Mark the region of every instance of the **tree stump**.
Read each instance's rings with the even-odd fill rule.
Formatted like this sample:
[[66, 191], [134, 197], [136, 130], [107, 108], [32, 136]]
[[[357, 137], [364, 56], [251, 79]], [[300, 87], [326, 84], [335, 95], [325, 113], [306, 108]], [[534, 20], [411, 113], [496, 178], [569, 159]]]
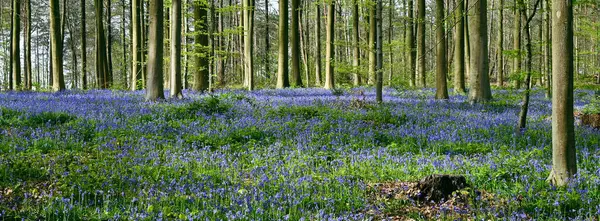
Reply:
[[462, 189], [469, 186], [466, 182], [466, 177], [459, 175], [445, 175], [438, 174], [434, 175], [431, 175], [424, 178], [415, 186], [417, 194], [411, 197], [422, 202], [440, 202], [448, 199], [454, 191]]
[[597, 114], [584, 114], [581, 116], [581, 120], [583, 125], [587, 125], [597, 129], [600, 129], [600, 113], [595, 113]]

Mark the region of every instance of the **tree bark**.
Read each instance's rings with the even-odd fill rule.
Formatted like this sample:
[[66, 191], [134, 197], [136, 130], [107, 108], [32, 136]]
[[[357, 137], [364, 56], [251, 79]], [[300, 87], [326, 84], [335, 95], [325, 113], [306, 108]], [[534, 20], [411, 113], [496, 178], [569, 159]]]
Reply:
[[470, 84], [471, 88], [469, 94], [469, 100], [473, 103], [489, 101], [492, 98], [488, 72], [488, 47], [487, 40], [488, 42], [487, 25], [487, 0], [476, 0], [469, 4], [473, 4], [469, 8], [473, 12], [469, 13], [470, 37], [470, 48], [471, 54], [469, 66], [470, 66]]
[[407, 35], [407, 44], [409, 48], [408, 53], [408, 62], [410, 78], [409, 85], [412, 87], [416, 87], [416, 72], [415, 68], [416, 64], [416, 55], [414, 27], [414, 18], [413, 14], [414, 10], [413, 5], [413, 0], [408, 0], [408, 19], [407, 24], [408, 22]]
[[51, 28], [50, 30], [52, 65], [52, 87], [53, 91], [61, 91], [65, 90], [65, 85], [63, 71], [63, 45], [61, 33], [60, 15], [59, 4], [58, 0], [50, 0], [50, 24]]
[[360, 34], [359, 25], [359, 1], [357, 0], [353, 0], [352, 9], [352, 21], [353, 29], [352, 33], [353, 43], [352, 41], [353, 47], [353, 84], [354, 86], [358, 86], [361, 84], [361, 80], [359, 72], [360, 65], [360, 61], [359, 32]]
[[382, 96], [383, 84], [383, 41], [382, 26], [383, 22], [382, 15], [382, 0], [377, 0], [376, 20], [377, 25], [376, 30], [376, 52], [377, 56], [376, 75], [376, 102], [383, 102]]
[[546, 27], [544, 30], [544, 42], [545, 48], [544, 53], [545, 63], [544, 61], [546, 80], [545, 82], [546, 90], [545, 94], [546, 98], [551, 98], [552, 94], [551, 84], [552, 78], [552, 70], [551, 65], [552, 61], [551, 56], [551, 46], [550, 41], [551, 41], [550, 37], [551, 29], [551, 17], [550, 19], [551, 11], [550, 0], [545, 0], [544, 18]]
[[150, 0], [149, 15], [149, 29], [148, 54], [147, 73], [146, 92], [145, 101], [155, 101], [160, 99], [164, 99], [163, 82], [163, 46], [164, 41], [163, 34], [164, 33], [163, 26], [163, 7], [164, 9], [163, 0]]
[[[375, 77], [377, 73], [376, 46], [376, 37], [377, 39], [376, 32], [377, 27], [376, 20], [376, 12], [377, 2], [373, 2], [376, 4], [368, 4], [369, 12], [369, 37], [368, 41], [369, 61], [369, 69], [367, 81], [367, 84], [372, 85], [377, 82], [376, 81]], [[373, 1], [379, 1], [375, 0]], [[371, 1], [373, 0], [368, 0]]]
[[96, 31], [97, 29], [96, 38], [96, 66], [97, 84], [99, 88], [105, 89], [109, 87], [108, 76], [108, 70], [107, 53], [106, 55], [107, 50], [105, 38], [103, 22], [102, 23], [103, 14], [102, 16], [103, 11], [102, 0], [95, 0], [95, 6], [96, 20]]
[[521, 84], [520, 80], [521, 70], [521, 18], [519, 10], [522, 6], [515, 0], [514, 19], [513, 44], [513, 48], [516, 52], [516, 56], [513, 59], [513, 73], [514, 77], [513, 86], [517, 89], [519, 89]]
[[132, 39], [132, 60], [131, 89], [133, 91], [138, 90], [138, 81], [140, 81], [142, 77], [141, 69], [142, 69], [141, 63], [142, 49], [142, 45], [141, 20], [143, 15], [141, 14], [142, 0], [132, 0]]
[[25, 0], [25, 11], [26, 15], [25, 20], [26, 18], [24, 30], [25, 38], [25, 53], [24, 66], [25, 70], [24, 79], [24, 89], [27, 90], [31, 90], [32, 86], [32, 73], [31, 50], [31, 22], [32, 24], [31, 17], [31, 0]]
[[254, 90], [254, 70], [253, 57], [254, 49], [253, 45], [254, 25], [254, 0], [243, 0], [244, 4], [244, 42], [245, 70], [247, 78], [248, 86], [248, 90], [250, 91]]
[[457, 2], [455, 14], [455, 18], [457, 21], [455, 28], [455, 35], [454, 63], [455, 61], [454, 70], [454, 91], [457, 93], [466, 93], [465, 82], [465, 41], [464, 36], [465, 32], [464, 7], [464, 0], [457, 0]]
[[447, 99], [449, 98], [448, 94], [446, 74], [447, 72], [447, 57], [445, 33], [444, 22], [445, 13], [444, 12], [444, 0], [436, 0], [436, 40], [437, 44], [436, 67], [436, 99]]
[[22, 85], [21, 84], [21, 67], [20, 60], [21, 62], [20, 53], [20, 37], [21, 23], [20, 19], [21, 15], [20, 16], [21, 11], [20, 8], [21, 4], [20, 0], [13, 0], [12, 24], [11, 35], [12, 35], [11, 40], [11, 53], [12, 79], [12, 83], [11, 88], [15, 90], [20, 90]]
[[300, 0], [291, 0], [291, 63], [291, 67], [292, 77], [294, 82], [294, 86], [298, 87], [302, 87], [302, 83], [300, 71], [300, 44], [299, 27], [299, 23], [300, 23], [298, 14], [299, 8], [299, 4]]
[[504, 48], [503, 44], [504, 32], [503, 26], [504, 18], [503, 14], [504, 6], [504, 0], [499, 0], [499, 9], [498, 30], [497, 49], [498, 63], [498, 67], [497, 72], [498, 70], [497, 79], [497, 86], [499, 87], [503, 87], [504, 85], [504, 65], [503, 52]]
[[288, 4], [288, 0], [279, 0], [279, 46], [278, 69], [277, 88], [285, 88], [290, 86], [289, 80], [288, 67], [288, 57], [289, 59], [288, 52], [288, 10], [287, 6]]
[[552, 170], [548, 179], [552, 184], [560, 187], [565, 186], [569, 183], [571, 178], [577, 173], [576, 155], [574, 133], [573, 100], [573, 77], [574, 73], [573, 60], [573, 10], [571, 1], [553, 1], [552, 6], [552, 75], [552, 148], [553, 152], [552, 157]]
[[106, 22], [106, 62], [107, 70], [105, 78], [106, 84], [106, 88], [108, 88], [112, 86], [113, 82], [113, 75], [112, 54], [112, 27], [111, 22], [112, 16], [111, 14], [112, 8], [111, 4], [112, 0], [106, 0], [107, 2], [107, 8], [106, 13], [107, 11]]
[[171, 11], [171, 23], [170, 27], [171, 35], [171, 55], [170, 72], [171, 76], [170, 83], [170, 98], [183, 98], [182, 89], [181, 66], [181, 50], [182, 16], [182, 5], [181, 0], [172, 0]]
[[417, 75], [420, 79], [420, 86], [426, 87], [426, 66], [425, 43], [425, 0], [417, 0], [417, 40], [417, 58], [418, 62], [417, 67]]
[[81, 0], [80, 5], [81, 3], [81, 72], [80, 70], [81, 76], [80, 74], [81, 80], [81, 89], [86, 90], [88, 86], [87, 77], [87, 44], [86, 39], [87, 41], [86, 20], [86, 15], [85, 0]]
[[328, 5], [327, 22], [327, 26], [326, 55], [325, 82], [324, 89], [335, 89], [334, 74], [334, 68], [333, 64], [334, 60], [334, 49], [335, 51], [334, 45], [335, 37], [334, 33], [335, 9], [335, 0], [331, 0]]
[[209, 67], [208, 56], [204, 54], [207, 52], [208, 44], [208, 22], [207, 18], [208, 14], [208, 10], [206, 2], [199, 1], [195, 2], [194, 9], [195, 29], [197, 33], [196, 33], [194, 41], [195, 45], [195, 59], [196, 57], [195, 66], [196, 70], [194, 80], [194, 85], [193, 89], [197, 91], [203, 92], [209, 89]]
[[321, 83], [321, 43], [320, 39], [321, 33], [321, 8], [319, 3], [317, 3], [316, 7], [315, 38], [315, 49], [316, 47], [315, 54], [315, 85], [320, 87]]

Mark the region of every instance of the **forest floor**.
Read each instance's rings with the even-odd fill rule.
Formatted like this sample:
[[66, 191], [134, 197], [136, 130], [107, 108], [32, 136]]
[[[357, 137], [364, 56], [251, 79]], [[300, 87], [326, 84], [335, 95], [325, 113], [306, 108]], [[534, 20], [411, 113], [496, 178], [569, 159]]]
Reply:
[[[23, 218], [27, 220], [268, 220], [493, 220], [498, 219], [521, 220], [598, 220], [600, 213], [600, 131], [578, 124], [575, 129], [578, 167], [578, 175], [567, 188], [558, 189], [545, 182], [551, 167], [551, 104], [541, 91], [533, 91], [527, 127], [521, 136], [514, 135], [522, 92], [494, 90], [494, 101], [484, 104], [469, 104], [464, 95], [451, 94], [451, 99], [446, 101], [433, 100], [433, 90], [384, 91], [384, 104], [374, 103], [374, 90], [359, 88], [344, 90], [305, 89], [244, 91], [221, 91], [208, 95], [185, 91], [186, 99], [144, 103], [143, 92], [100, 91], [49, 93], [19, 92], [0, 93], [0, 220]], [[448, 201], [437, 203], [419, 203], [407, 197], [417, 181], [430, 174], [464, 174], [470, 187], [456, 192]], [[578, 90], [575, 94], [575, 108], [579, 110], [596, 96], [592, 91]]]

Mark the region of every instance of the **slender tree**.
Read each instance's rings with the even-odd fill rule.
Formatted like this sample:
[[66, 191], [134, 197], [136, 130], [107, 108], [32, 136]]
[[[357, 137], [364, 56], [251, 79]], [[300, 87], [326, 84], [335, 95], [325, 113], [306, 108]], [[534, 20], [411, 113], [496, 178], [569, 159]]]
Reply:
[[132, 0], [132, 26], [132, 63], [131, 86], [130, 90], [134, 91], [138, 89], [138, 81], [140, 81], [142, 77], [141, 69], [142, 69], [141, 63], [142, 49], [141, 22], [142, 16], [141, 11], [142, 4], [142, 0]]
[[503, 87], [504, 85], [504, 65], [503, 52], [504, 48], [503, 43], [504, 34], [503, 27], [504, 17], [503, 13], [504, 9], [504, 0], [499, 0], [499, 11], [498, 28], [497, 51], [498, 61], [498, 67], [497, 72], [498, 70], [497, 79], [497, 86], [499, 87]]
[[329, 0], [328, 10], [327, 17], [327, 26], [326, 55], [325, 82], [324, 89], [331, 89], [335, 88], [334, 77], [334, 64], [333, 66], [335, 52], [334, 54], [334, 33], [335, 9], [336, 3], [335, 5], [335, 0]]
[[145, 99], [148, 101], [155, 101], [160, 99], [164, 99], [163, 84], [163, 33], [163, 0], [150, 0], [149, 15], [149, 26], [148, 57], [147, 70], [146, 93]]
[[52, 64], [52, 87], [53, 91], [61, 91], [66, 89], [65, 86], [63, 71], [63, 44], [61, 34], [60, 13], [58, 0], [50, 0], [50, 32]]
[[382, 0], [376, 0], [376, 5], [377, 9], [375, 14], [376, 18], [377, 27], [376, 28], [376, 52], [377, 56], [376, 77], [376, 102], [382, 102], [383, 88], [383, 44], [382, 23], [383, 25], [382, 12]]
[[87, 44], [86, 39], [87, 41], [86, 20], [86, 13], [85, 0], [81, 0], [80, 4], [81, 10], [81, 19], [80, 23], [81, 27], [81, 69], [81, 76], [80, 74], [81, 80], [81, 89], [87, 89], [88, 86], [87, 81]]
[[522, 7], [519, 2], [520, 1], [515, 0], [515, 7], [513, 12], [514, 14], [514, 18], [513, 41], [513, 48], [516, 52], [516, 56], [513, 59], [513, 74], [515, 77], [513, 82], [515, 89], [519, 89], [521, 84], [520, 80], [521, 68], [521, 21], [520, 10], [518, 10]]
[[360, 34], [359, 25], [359, 1], [357, 0], [353, 0], [352, 7], [352, 16], [353, 30], [352, 34], [353, 44], [353, 85], [357, 86], [361, 84], [361, 80], [359, 72], [360, 62], [360, 57], [359, 32]]
[[476, 0], [471, 3], [469, 16], [470, 20], [469, 22], [470, 28], [469, 27], [470, 34], [470, 49], [471, 53], [469, 67], [470, 65], [470, 74], [469, 79], [471, 88], [469, 94], [469, 100], [472, 102], [484, 102], [489, 100], [492, 98], [488, 72], [488, 52], [487, 15], [487, 0]]
[[170, 98], [182, 98], [183, 96], [182, 90], [181, 57], [182, 17], [182, 5], [181, 0], [171, 0], [171, 23], [170, 27], [171, 35], [171, 54], [170, 73], [171, 77], [170, 84]]
[[244, 52], [245, 60], [244, 58], [246, 77], [247, 75], [248, 90], [254, 90], [254, 64], [253, 59], [254, 61], [253, 55], [254, 49], [253, 45], [254, 29], [254, 0], [243, 0], [244, 8]]
[[368, 41], [369, 63], [369, 69], [367, 81], [367, 84], [372, 85], [376, 82], [375, 76], [377, 71], [376, 42], [377, 38], [376, 33], [377, 26], [376, 22], [376, 14], [377, 0], [369, 0], [369, 6], [368, 4], [369, 14], [369, 36]]
[[294, 86], [302, 87], [302, 81], [300, 71], [300, 39], [299, 26], [300, 22], [299, 17], [299, 8], [300, 0], [291, 0], [291, 64], [291, 69]]
[[12, 88], [15, 90], [20, 90], [21, 86], [21, 67], [20, 60], [21, 62], [20, 53], [20, 37], [21, 23], [20, 18], [21, 16], [20, 12], [21, 12], [20, 8], [21, 4], [20, 0], [13, 0], [13, 7], [11, 31], [12, 36], [11, 39], [11, 50], [12, 80]]
[[573, 58], [573, 16], [572, 1], [553, 1], [552, 4], [552, 103], [552, 167], [548, 180], [554, 185], [559, 186], [566, 186], [570, 180], [577, 172], [576, 155], [574, 133], [573, 100], [573, 77], [574, 73]]
[[455, 92], [460, 93], [466, 93], [465, 82], [465, 38], [464, 40], [465, 31], [464, 8], [464, 0], [457, 0], [455, 12], [455, 18], [457, 22], [455, 26], [454, 45], [455, 43], [454, 56], [454, 88]]
[[436, 99], [447, 99], [449, 98], [448, 94], [446, 74], [447, 72], [447, 57], [445, 33], [444, 22], [445, 13], [444, 8], [444, 0], [436, 0], [436, 38], [437, 43], [436, 78]]
[[208, 14], [208, 6], [206, 1], [199, 0], [195, 2], [194, 9], [194, 13], [195, 25], [194, 30], [195, 28], [196, 33], [194, 41], [195, 45], [195, 57], [196, 59], [195, 64], [196, 72], [195, 70], [194, 84], [193, 88], [194, 90], [203, 92], [209, 89], [209, 64], [208, 57], [204, 55], [208, 46], [208, 22], [207, 18]]
[[25, 70], [24, 79], [24, 89], [28, 90], [32, 90], [32, 73], [31, 50], [31, 22], [32, 24], [31, 17], [31, 0], [25, 0], [25, 25], [24, 29], [25, 41], [25, 53], [24, 66]]
[[107, 70], [105, 79], [107, 88], [113, 85], [113, 73], [112, 52], [112, 44], [113, 40], [112, 35], [112, 13], [111, 15], [112, 9], [112, 0], [106, 0], [107, 5], [106, 16], [106, 62]]
[[407, 31], [406, 38], [407, 36], [408, 54], [408, 65], [410, 77], [410, 83], [411, 88], [416, 86], [416, 72], [415, 68], [416, 64], [416, 55], [414, 27], [414, 15], [413, 0], [408, 0], [408, 6], [407, 10], [408, 12]]
[[316, 2], [316, 12], [315, 33], [315, 85], [317, 86], [321, 85], [321, 53], [321, 42], [320, 38], [321, 34], [321, 10], [320, 3]]
[[417, 74], [420, 79], [420, 83], [422, 87], [426, 87], [426, 66], [425, 43], [425, 0], [417, 0], [417, 57], [418, 61], [417, 68]]
[[527, 9], [524, 7], [520, 9], [522, 17], [526, 19], [524, 24], [525, 38], [526, 57], [525, 66], [526, 70], [525, 87], [525, 91], [520, 111], [516, 134], [519, 135], [521, 134], [523, 129], [525, 129], [526, 125], [526, 120], [528, 111], [528, 107], [530, 98], [530, 87], [532, 67], [533, 54], [531, 42], [530, 23], [533, 18], [536, 14], [538, 5], [541, 0], [537, 0], [533, 8], [533, 12], [529, 17], [527, 14]]
[[[550, 0], [545, 0], [544, 19], [545, 23], [544, 36], [544, 42], [545, 48], [544, 52], [545, 62], [544, 61], [546, 79], [545, 84], [546, 82], [546, 92], [545, 94], [546, 98], [551, 98], [551, 94], [552, 90], [551, 88], [552, 72], [551, 65], [552, 61], [551, 56], [551, 47], [550, 40], [551, 18], [550, 20], [551, 11]], [[598, 79], [600, 82], [600, 75]]]
[[[108, 77], [108, 68], [106, 42], [103, 23], [102, 19], [96, 19], [96, 73], [97, 85], [101, 88], [105, 89], [109, 87]], [[96, 18], [103, 18], [103, 9], [102, 0], [95, 0], [95, 8]]]
[[285, 88], [290, 86], [289, 80], [288, 67], [288, 10], [287, 6], [288, 4], [288, 0], [279, 0], [279, 48], [278, 69], [277, 88]]

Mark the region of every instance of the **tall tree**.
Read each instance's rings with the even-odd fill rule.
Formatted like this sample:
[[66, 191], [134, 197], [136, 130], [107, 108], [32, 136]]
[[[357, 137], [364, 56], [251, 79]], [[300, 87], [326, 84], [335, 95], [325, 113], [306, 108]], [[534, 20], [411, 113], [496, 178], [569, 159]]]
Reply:
[[106, 0], [107, 5], [106, 9], [106, 64], [107, 68], [106, 75], [105, 79], [107, 88], [112, 86], [113, 80], [113, 74], [112, 53], [112, 27], [111, 23], [112, 17], [111, 11], [112, 13], [112, 0]]
[[52, 87], [53, 91], [61, 91], [66, 89], [65, 86], [63, 71], [63, 46], [60, 19], [60, 15], [59, 4], [58, 0], [50, 0], [50, 32], [52, 64]]
[[357, 0], [353, 0], [352, 7], [352, 16], [353, 30], [352, 34], [353, 46], [353, 86], [357, 86], [361, 84], [361, 81], [359, 71], [360, 61], [360, 57], [359, 32], [360, 34], [359, 25], [359, 1]]
[[408, 52], [408, 62], [410, 78], [410, 82], [409, 82], [411, 87], [415, 87], [416, 85], [416, 72], [415, 68], [416, 62], [415, 38], [414, 29], [414, 15], [413, 0], [406, 0], [408, 1], [408, 5], [407, 12], [408, 10], [407, 33], [406, 35], [407, 39], [407, 45], [409, 49]]
[[321, 34], [321, 10], [320, 3], [316, 2], [316, 12], [315, 33], [315, 85], [317, 86], [321, 85], [321, 42], [320, 38]]
[[465, 5], [463, 0], [457, 0], [455, 12], [455, 18], [457, 22], [455, 26], [454, 44], [454, 63], [454, 91], [458, 93], [466, 93], [465, 80], [465, 37], [464, 39], [465, 31], [464, 9]]
[[32, 24], [31, 17], [31, 0], [25, 0], [25, 25], [24, 29], [25, 41], [25, 53], [24, 66], [25, 70], [24, 79], [24, 89], [31, 90], [32, 86], [32, 73], [31, 50], [31, 22]]
[[254, 29], [254, 4], [255, 0], [243, 0], [244, 10], [243, 15], [244, 13], [244, 52], [245, 60], [244, 58], [245, 66], [245, 70], [247, 78], [248, 88], [250, 91], [254, 89], [254, 64], [253, 59], [254, 61], [253, 55], [254, 49], [253, 45]]
[[577, 172], [576, 155], [574, 133], [573, 100], [573, 76], [574, 72], [573, 61], [573, 16], [572, 1], [553, 1], [552, 6], [552, 112], [552, 168], [548, 180], [553, 184], [557, 186], [566, 186], [570, 180]]
[[194, 28], [196, 33], [194, 41], [195, 45], [195, 51], [196, 57], [195, 68], [196, 68], [194, 80], [194, 84], [193, 88], [194, 90], [203, 92], [209, 89], [209, 64], [208, 57], [204, 55], [208, 46], [208, 22], [207, 18], [208, 14], [208, 6], [206, 1], [200, 0], [195, 2], [194, 8], [194, 12], [195, 26]]
[[488, 48], [487, 17], [487, 0], [477, 0], [469, 3], [471, 4], [470, 8], [472, 12], [469, 14], [470, 48], [471, 53], [469, 66], [470, 74], [469, 79], [471, 88], [469, 94], [469, 100], [472, 102], [484, 102], [489, 100], [492, 98], [488, 72]]
[[331, 89], [335, 88], [334, 75], [334, 64], [333, 66], [334, 58], [334, 40], [335, 42], [334, 33], [335, 9], [336, 3], [335, 5], [335, 0], [329, 0], [328, 10], [327, 17], [327, 23], [326, 54], [325, 80], [324, 89]]
[[20, 60], [21, 62], [20, 55], [20, 31], [21, 23], [20, 19], [21, 15], [21, 11], [20, 8], [21, 4], [20, 0], [13, 0], [12, 9], [13, 10], [12, 14], [11, 47], [11, 52], [12, 78], [12, 83], [11, 87], [15, 90], [20, 90], [21, 84], [21, 67]]
[[142, 63], [141, 59], [142, 53], [142, 41], [141, 24], [141, 20], [143, 15], [141, 14], [142, 0], [132, 0], [132, 24], [132, 64], [131, 85], [130, 90], [134, 91], [138, 89], [138, 81], [140, 81], [142, 77]]
[[447, 67], [447, 57], [445, 33], [444, 22], [445, 13], [444, 10], [444, 0], [436, 0], [436, 38], [437, 43], [436, 78], [436, 99], [448, 99], [447, 81], [446, 77]]
[[369, 36], [368, 41], [369, 63], [369, 69], [367, 81], [367, 84], [371, 85], [375, 83], [375, 76], [377, 71], [376, 48], [376, 42], [377, 38], [376, 33], [377, 26], [376, 22], [376, 10], [377, 4], [376, 0], [369, 0], [368, 4], [369, 14]]
[[529, 17], [527, 14], [527, 9], [524, 7], [520, 9], [522, 17], [526, 19], [524, 25], [525, 37], [526, 59], [525, 64], [526, 71], [525, 86], [525, 90], [519, 116], [519, 121], [517, 127], [517, 135], [520, 135], [522, 131], [526, 126], [526, 120], [528, 111], [528, 107], [530, 98], [530, 87], [532, 67], [533, 54], [531, 42], [530, 23], [533, 18], [536, 14], [538, 5], [541, 0], [537, 0], [533, 8], [533, 12]]
[[382, 97], [383, 93], [383, 49], [382, 51], [383, 46], [382, 25], [383, 21], [382, 16], [382, 0], [377, 0], [376, 21], [377, 25], [376, 36], [376, 52], [377, 56], [376, 83], [376, 101], [381, 102], [383, 101]]
[[103, 19], [103, 9], [102, 0], [95, 0], [96, 25], [96, 65], [97, 85], [101, 88], [105, 89], [109, 87], [108, 77], [108, 65], [107, 58], [106, 41], [104, 32]]
[[87, 89], [88, 85], [87, 84], [87, 48], [87, 44], [86, 39], [87, 41], [86, 20], [86, 13], [85, 0], [81, 0], [80, 4], [81, 10], [81, 25], [81, 59], [81, 89]]
[[148, 56], [147, 71], [146, 94], [145, 99], [148, 101], [155, 101], [159, 99], [164, 99], [163, 84], [163, 33], [163, 0], [150, 0], [149, 15], [149, 27]]
[[[551, 18], [550, 20], [551, 11], [550, 0], [545, 0], [544, 19], [545, 23], [544, 36], [544, 42], [545, 48], [544, 53], [545, 63], [544, 61], [546, 79], [545, 84], [546, 82], [546, 92], [545, 94], [546, 98], [550, 98], [552, 89], [551, 88], [552, 83], [551, 82], [552, 78], [551, 65], [552, 60], [551, 59], [551, 46], [550, 41]], [[600, 81], [600, 75], [599, 78]]]
[[300, 39], [299, 26], [300, 22], [299, 17], [299, 8], [300, 0], [291, 0], [291, 64], [291, 69], [294, 86], [302, 87], [302, 81], [300, 71]]
[[521, 23], [520, 8], [522, 7], [519, 2], [520, 1], [515, 0], [514, 14], [514, 18], [513, 41], [513, 49], [516, 53], [516, 55], [513, 59], [513, 75], [515, 75], [513, 83], [515, 88], [518, 89], [520, 88], [521, 60]]
[[503, 44], [504, 32], [503, 25], [504, 19], [503, 13], [504, 7], [504, 0], [499, 0], [499, 9], [498, 30], [497, 49], [498, 63], [498, 67], [497, 72], [498, 70], [497, 79], [497, 86], [499, 87], [503, 87], [504, 85], [504, 65], [503, 52], [504, 48]]
[[287, 6], [288, 4], [288, 0], [279, 0], [279, 48], [278, 67], [277, 88], [284, 88], [290, 86], [289, 80], [288, 67], [288, 10]]
[[181, 59], [181, 52], [182, 14], [182, 5], [181, 0], [172, 0], [171, 11], [171, 23], [170, 27], [171, 41], [171, 56], [170, 73], [171, 77], [170, 84], [170, 98], [183, 98], [182, 89]]
[[417, 75], [420, 79], [420, 83], [422, 87], [426, 87], [426, 66], [425, 43], [425, 0], [417, 0], [417, 57], [418, 61], [417, 68]]

